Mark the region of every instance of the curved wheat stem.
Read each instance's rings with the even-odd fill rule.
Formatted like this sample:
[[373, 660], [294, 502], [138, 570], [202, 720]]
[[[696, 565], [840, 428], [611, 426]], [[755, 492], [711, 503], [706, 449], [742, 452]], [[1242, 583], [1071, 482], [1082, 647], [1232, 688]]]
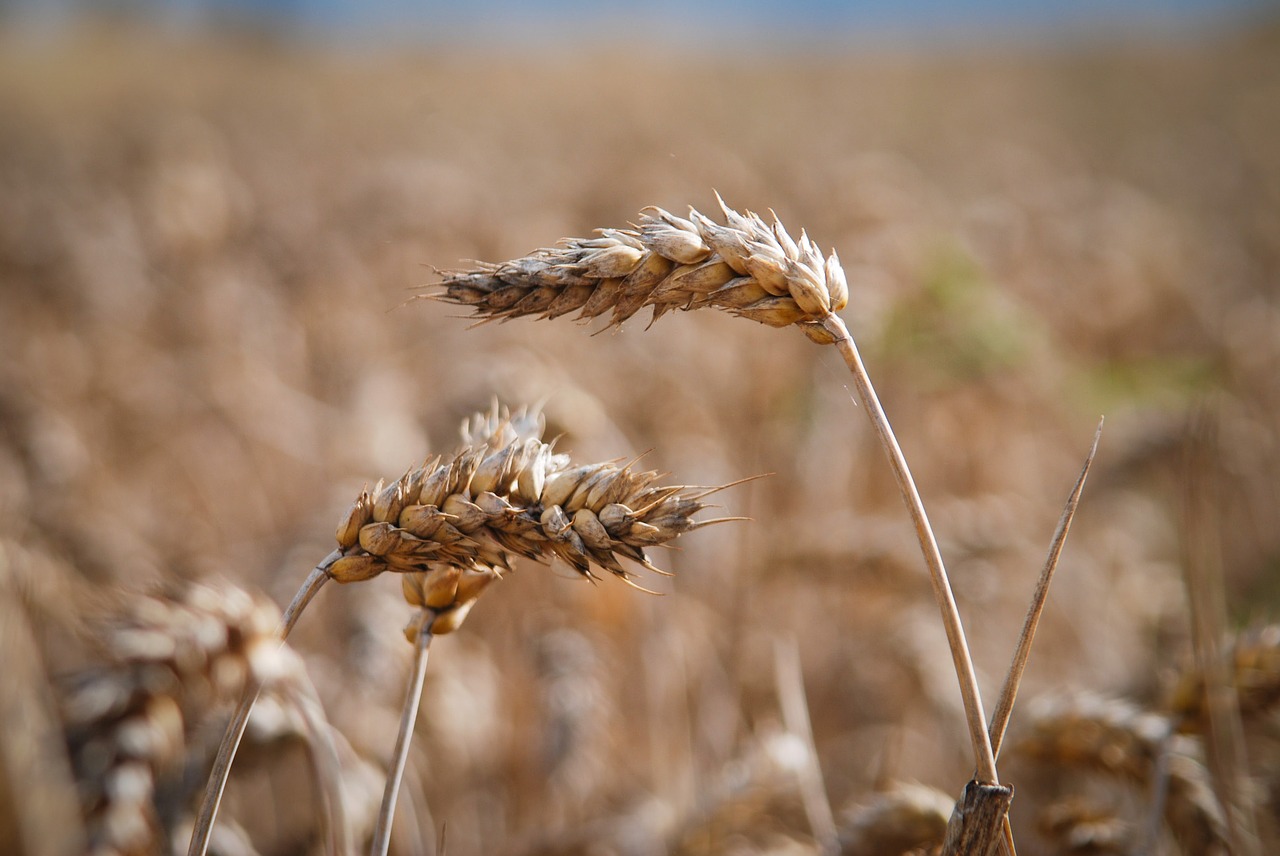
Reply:
[[985, 784], [998, 784], [995, 761], [975, 672], [959, 614], [935, 537], [908, 465], [868, 376], [857, 347], [842, 320], [833, 313], [823, 318], [823, 328], [829, 332], [852, 374], [856, 391], [888, 457], [900, 490], [914, 524], [921, 549], [929, 569], [933, 592], [941, 613], [961, 691], [972, 745], [974, 749], [979, 781]]
[[798, 326], [813, 342], [836, 345], [853, 375], [856, 390], [886, 453], [915, 526], [947, 635], [960, 687], [979, 779], [986, 784], [998, 785], [994, 756], [973, 665], [946, 571], [911, 473], [848, 330], [836, 313], [847, 305], [848, 289], [845, 275], [835, 252], [824, 259], [818, 247], [804, 232], [794, 240], [776, 219], [771, 226], [753, 212], [737, 213], [716, 196], [727, 224], [721, 225], [693, 210], [687, 220], [655, 207], [643, 211], [636, 229], [601, 229], [596, 239], [565, 239], [559, 247], [539, 250], [527, 257], [498, 264], [483, 264], [471, 271], [445, 273], [438, 299], [469, 307], [483, 320], [529, 317], [553, 318], [574, 312], [588, 320], [611, 310], [610, 325], [619, 325], [644, 306], [652, 307], [655, 320], [669, 310], [713, 307], [775, 327]]

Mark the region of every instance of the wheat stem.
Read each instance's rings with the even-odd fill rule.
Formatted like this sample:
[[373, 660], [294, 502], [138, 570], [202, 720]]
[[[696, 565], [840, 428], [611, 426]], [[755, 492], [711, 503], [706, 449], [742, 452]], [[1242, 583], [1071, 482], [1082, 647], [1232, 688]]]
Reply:
[[372, 856], [386, 856], [389, 847], [392, 819], [406, 763], [409, 747], [417, 716], [424, 683], [430, 645], [433, 638], [432, 630], [435, 614], [430, 613], [423, 621], [416, 638], [413, 669], [404, 704], [390, 771], [387, 779], [371, 849]]
[[775, 641], [774, 650], [777, 691], [787, 730], [805, 741], [808, 751], [808, 760], [800, 772], [800, 786], [804, 809], [812, 832], [823, 856], [833, 856], [840, 852], [839, 836], [830, 803], [827, 797], [805, 692], [799, 651], [794, 639]]
[[318, 783], [322, 811], [319, 816], [326, 819], [326, 841], [329, 853], [339, 856], [347, 856], [354, 851], [351, 830], [347, 822], [342, 797], [342, 772], [341, 765], [317, 691], [303, 669], [298, 669], [289, 682], [287, 698], [301, 716], [308, 735], [312, 767]]
[[[234, 758], [247, 727], [249, 718], [261, 688], [261, 683], [250, 680], [231, 718], [218, 749], [197, 816], [188, 850], [188, 856], [205, 856]], [[312, 570], [283, 614], [279, 636], [282, 640], [286, 639], [304, 610], [328, 579], [327, 570], [342, 554], [336, 549]]]
[[1026, 665], [1028, 661], [1040, 617], [1047, 600], [1050, 583], [1054, 574], [1088, 474], [1096, 455], [1104, 422], [1100, 418], [1091, 449], [1065, 506], [1053, 537], [1047, 559], [1038, 580], [1009, 671], [1004, 682], [991, 721], [990, 736], [993, 752], [998, 757]]
[[822, 318], [822, 327], [834, 337], [834, 342], [852, 373], [855, 390], [886, 452], [903, 498], [911, 515], [930, 576], [933, 592], [940, 610], [960, 688], [976, 764], [979, 783], [993, 785], [998, 784], [995, 760], [974, 668], [961, 621], [945, 568], [922, 502], [905, 458], [876, 394], [857, 348], [844, 322], [833, 312]]

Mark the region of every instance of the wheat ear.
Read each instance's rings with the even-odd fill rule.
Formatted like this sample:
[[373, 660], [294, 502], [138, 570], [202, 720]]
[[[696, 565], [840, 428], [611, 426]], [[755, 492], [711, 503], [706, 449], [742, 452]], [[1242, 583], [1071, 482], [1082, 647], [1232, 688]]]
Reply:
[[1039, 699], [1030, 711], [1027, 728], [1014, 747], [1019, 754], [1051, 766], [1083, 768], [1121, 780], [1163, 798], [1162, 818], [1178, 840], [1183, 852], [1209, 855], [1230, 853], [1225, 817], [1213, 791], [1205, 767], [1190, 754], [1195, 747], [1185, 738], [1175, 734], [1170, 719], [1141, 710], [1126, 702], [1084, 694], [1075, 696]]
[[994, 754], [970, 653], [949, 581], [928, 518], [908, 466], [849, 331], [837, 314], [849, 301], [846, 277], [835, 252], [825, 258], [805, 232], [795, 241], [776, 218], [772, 225], [751, 212], [737, 213], [716, 196], [726, 222], [723, 226], [691, 209], [690, 218], [680, 218], [660, 208], [646, 208], [634, 229], [603, 229], [595, 239], [565, 239], [559, 247], [538, 250], [527, 257], [498, 264], [482, 264], [475, 270], [445, 273], [437, 299], [468, 307], [483, 321], [524, 317], [554, 318], [574, 312], [588, 320], [611, 310], [610, 325], [619, 325], [645, 306], [652, 306], [655, 320], [669, 310], [713, 307], [774, 327], [798, 326], [812, 341], [837, 347], [853, 375], [855, 388], [890, 462], [901, 493], [912, 517], [947, 635], [961, 691], [979, 780], [987, 784], [998, 785]]
[[154, 809], [156, 793], [166, 783], [173, 788], [175, 771], [184, 763], [188, 739], [203, 714], [217, 703], [238, 696], [244, 686], [268, 684], [280, 688], [304, 720], [321, 797], [328, 853], [350, 853], [351, 845], [339, 795], [341, 771], [319, 703], [297, 656], [275, 643], [276, 607], [231, 587], [190, 586], [165, 596], [135, 598], [106, 635], [103, 643], [114, 665], [74, 683], [65, 695], [63, 705], [71, 753], [82, 789], [92, 852], [152, 852], [159, 848], [161, 819]]
[[[541, 439], [546, 422], [536, 409], [507, 410], [495, 403], [489, 411], [471, 416], [462, 426], [463, 445], [451, 455], [435, 456], [390, 484], [362, 491], [340, 520], [335, 533], [339, 547], [311, 571], [285, 613], [279, 635], [286, 638], [307, 605], [329, 579], [345, 584], [364, 581], [389, 571], [400, 573], [404, 597], [420, 609], [427, 639], [458, 629], [481, 593], [521, 556], [548, 563], [558, 557], [587, 579], [598, 580], [597, 567], [636, 587], [633, 572], [621, 564], [621, 558], [662, 574], [646, 557], [645, 548], [664, 544], [689, 531], [736, 517], [695, 521], [692, 516], [706, 507], [703, 498], [724, 487], [657, 486], [658, 474], [613, 461], [579, 466]], [[251, 685], [245, 692], [220, 745], [187, 855], [204, 856], [229, 772], [259, 689]], [[403, 766], [403, 757], [388, 779], [383, 806], [386, 836]], [[402, 726], [411, 728], [420, 689], [407, 698]], [[408, 629], [409, 642], [422, 643], [418, 626]], [[426, 663], [425, 648], [415, 660], [414, 676]], [[408, 751], [407, 734], [395, 752]]]
[[876, 794], [865, 803], [846, 812], [842, 826], [841, 840], [843, 856], [877, 856], [890, 853], [932, 852], [942, 844], [953, 807], [953, 799], [941, 791], [920, 784], [900, 783]]

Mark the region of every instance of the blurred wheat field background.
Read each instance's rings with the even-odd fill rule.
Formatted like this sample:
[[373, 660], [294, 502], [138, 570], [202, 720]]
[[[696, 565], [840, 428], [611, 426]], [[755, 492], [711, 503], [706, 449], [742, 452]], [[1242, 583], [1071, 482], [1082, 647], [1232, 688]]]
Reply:
[[[470, 47], [346, 55], [259, 40], [98, 29], [40, 45], [9, 39], [0, 50], [0, 538], [4, 611], [0, 668], [16, 694], [54, 695], [61, 676], [94, 666], [101, 654], [94, 625], [126, 596], [175, 579], [227, 578], [283, 604], [331, 545], [334, 524], [360, 488], [454, 448], [459, 421], [492, 401], [544, 403], [549, 435], [585, 461], [646, 453], [644, 465], [704, 485], [770, 473], [717, 496], [726, 513], [752, 518], [707, 529], [652, 557], [675, 578], [646, 578], [664, 598], [528, 563], [497, 585], [461, 631], [435, 648], [393, 853], [451, 853], [815, 853], [796, 778], [807, 749], [783, 724], [775, 676], [775, 646], [797, 645], [827, 797], [838, 812], [908, 780], [954, 795], [973, 770], [949, 656], [911, 528], [883, 455], [849, 393], [837, 355], [798, 336], [709, 313], [632, 319], [623, 330], [518, 321], [472, 328], [455, 307], [410, 299], [468, 260], [502, 261], [603, 226], [625, 227], [645, 205], [714, 211], [714, 189], [733, 207], [769, 210], [841, 256], [851, 285], [847, 319], [916, 475], [951, 572], [985, 696], [995, 698], [1055, 523], [1101, 413], [1107, 427], [1038, 638], [1021, 698], [1087, 691], [1167, 714], [1194, 656], [1187, 571], [1221, 591], [1224, 634], [1280, 621], [1280, 36], [1274, 25], [1194, 41], [1100, 45], [1087, 50], [845, 54], [588, 46], [555, 54]], [[364, 765], [345, 782], [353, 818], [376, 811], [411, 652], [400, 631], [410, 613], [392, 579], [325, 590], [293, 636], [330, 719]], [[251, 736], [223, 808], [263, 854], [312, 853], [317, 829], [297, 740]], [[1019, 790], [1011, 812], [1021, 853], [1120, 853], [1100, 837], [1077, 847], [1055, 838], [1043, 815], [1072, 789], [1117, 812], [1132, 844], [1145, 822], [1142, 791], [1055, 774], [1008, 749], [1000, 770]], [[1280, 842], [1280, 757], [1273, 696], [1245, 729], [1262, 852]], [[9, 744], [0, 820], [28, 814], [38, 783], [15, 784]]]

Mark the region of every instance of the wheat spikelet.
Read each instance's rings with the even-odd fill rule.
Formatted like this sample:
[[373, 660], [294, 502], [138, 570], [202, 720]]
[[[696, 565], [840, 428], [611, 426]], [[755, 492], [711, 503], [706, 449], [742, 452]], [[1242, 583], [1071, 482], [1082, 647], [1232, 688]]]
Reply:
[[899, 783], [846, 812], [842, 819], [840, 839], [842, 856], [876, 856], [880, 854], [937, 851], [941, 846], [954, 805], [954, 798], [931, 787], [910, 783]]
[[1210, 785], [1206, 769], [1192, 756], [1193, 743], [1174, 734], [1169, 719], [1141, 710], [1127, 702], [1086, 695], [1063, 698], [1044, 698], [1030, 711], [1028, 726], [1014, 748], [1018, 754], [1055, 767], [1081, 768], [1112, 776], [1149, 792], [1160, 775], [1168, 778], [1164, 818], [1185, 853], [1202, 854], [1227, 854], [1225, 817]]
[[821, 328], [821, 319], [847, 305], [848, 291], [844, 273], [835, 252], [824, 259], [818, 247], [804, 232], [795, 241], [776, 218], [771, 226], [753, 212], [737, 213], [716, 196], [726, 221], [724, 226], [690, 208], [690, 218], [681, 218], [655, 206], [643, 210], [634, 229], [598, 229], [598, 237], [564, 239], [558, 247], [540, 249], [526, 257], [497, 264], [481, 263], [475, 270], [444, 273], [442, 300], [472, 308], [477, 316], [485, 320], [524, 317], [554, 318], [575, 312], [586, 321], [610, 311], [609, 326], [620, 325], [646, 305], [652, 307], [654, 320], [672, 310], [711, 306], [776, 328], [798, 323], [814, 340], [829, 344], [833, 337]]
[[280, 613], [269, 601], [256, 599], [237, 589], [193, 586], [167, 597], [140, 597], [108, 628], [104, 643], [112, 667], [82, 676], [68, 685], [60, 701], [89, 837], [89, 852], [96, 854], [151, 854], [167, 848], [168, 833], [182, 818], [165, 816], [157, 807], [158, 796], [174, 809], [185, 809], [189, 800], [175, 797], [183, 786], [183, 767], [190, 762], [189, 737], [206, 712], [219, 703], [237, 698], [249, 680], [272, 681], [289, 672], [289, 651], [281, 649], [276, 631]]
[[[1247, 722], [1263, 716], [1280, 704], [1280, 624], [1270, 624], [1240, 634], [1233, 639], [1227, 654], [1229, 681], [1235, 692], [1241, 718]], [[1180, 675], [1171, 694], [1169, 706], [1181, 729], [1203, 734], [1209, 725], [1204, 676], [1197, 667], [1185, 671]]]
[[707, 506], [701, 500], [714, 489], [654, 485], [659, 475], [615, 462], [578, 465], [540, 439], [544, 423], [539, 413], [522, 408], [512, 414], [495, 406], [491, 412], [473, 417], [463, 425], [463, 446], [453, 455], [434, 457], [391, 484], [362, 492], [339, 523], [336, 534], [341, 554], [326, 570], [336, 582], [358, 582], [388, 571], [402, 572], [406, 600], [434, 614], [433, 635], [447, 633], [459, 626], [478, 594], [521, 556], [545, 563], [558, 557], [586, 578], [597, 579], [594, 568], [601, 568], [630, 583], [634, 575], [619, 562], [625, 558], [656, 572], [644, 551], [713, 521], [693, 521], [693, 515]]
[[751, 854], [775, 853], [796, 856], [816, 856], [823, 851], [810, 832], [801, 785], [802, 770], [807, 761], [804, 757], [809, 751], [802, 738], [784, 731], [762, 734], [739, 756], [721, 770], [716, 779], [705, 786], [698, 808], [688, 816], [672, 837], [667, 851], [674, 856], [713, 856], [732, 853]]

